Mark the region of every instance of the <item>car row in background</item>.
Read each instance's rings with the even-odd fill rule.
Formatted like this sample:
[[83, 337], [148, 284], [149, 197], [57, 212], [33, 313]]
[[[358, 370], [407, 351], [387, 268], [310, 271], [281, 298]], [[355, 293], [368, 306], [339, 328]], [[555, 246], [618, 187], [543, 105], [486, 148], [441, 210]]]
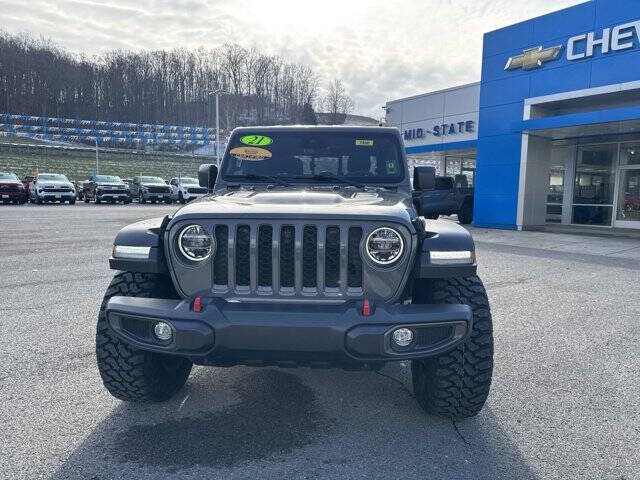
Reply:
[[109, 175], [94, 175], [88, 180], [75, 182], [71, 182], [65, 175], [53, 173], [40, 173], [36, 176], [25, 176], [21, 182], [15, 174], [8, 172], [0, 172], [0, 199], [4, 203], [24, 204], [28, 201], [38, 204], [56, 202], [74, 204], [78, 199], [87, 203], [93, 202], [97, 204], [122, 202], [128, 204], [135, 200], [141, 203], [149, 203], [163, 202], [170, 204], [174, 202], [186, 203], [206, 194], [207, 190], [200, 187], [197, 179], [188, 177], [176, 177], [167, 182], [159, 177], [142, 175], [123, 180], [119, 176]]

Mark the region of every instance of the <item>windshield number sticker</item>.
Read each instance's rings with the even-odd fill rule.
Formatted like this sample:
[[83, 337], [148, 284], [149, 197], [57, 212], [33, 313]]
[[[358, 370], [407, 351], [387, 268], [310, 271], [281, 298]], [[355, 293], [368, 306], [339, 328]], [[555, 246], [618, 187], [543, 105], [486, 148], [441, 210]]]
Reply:
[[230, 151], [230, 154], [240, 161], [262, 161], [268, 158], [271, 158], [272, 154], [271, 152], [265, 149], [253, 147], [236, 147]]
[[273, 139], [267, 136], [259, 135], [248, 135], [241, 137], [240, 142], [246, 145], [255, 146], [265, 146], [269, 145], [273, 143]]
[[355, 142], [356, 146], [368, 146], [372, 147], [373, 145], [373, 140], [360, 139], [356, 139]]
[[387, 162], [387, 171], [389, 174], [393, 174], [397, 173], [396, 170], [396, 162], [391, 160]]

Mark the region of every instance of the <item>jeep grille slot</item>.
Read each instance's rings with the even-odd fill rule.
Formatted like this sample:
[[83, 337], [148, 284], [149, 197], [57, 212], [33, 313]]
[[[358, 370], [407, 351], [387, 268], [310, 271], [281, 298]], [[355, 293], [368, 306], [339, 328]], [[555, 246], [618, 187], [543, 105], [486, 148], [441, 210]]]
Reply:
[[228, 285], [228, 237], [229, 227], [225, 225], [218, 225], [215, 229], [215, 233], [217, 249], [214, 261], [214, 284], [224, 286]]
[[325, 260], [325, 284], [326, 288], [335, 289], [339, 288], [340, 272], [340, 228], [333, 226], [327, 228], [326, 233]]
[[295, 284], [295, 229], [293, 226], [283, 226], [281, 230], [280, 247], [280, 287], [289, 288], [293, 288]]
[[348, 257], [347, 266], [348, 272], [347, 285], [351, 288], [362, 288], [362, 260], [360, 256], [360, 244], [362, 237], [362, 228], [358, 227], [349, 227], [348, 250]]
[[317, 245], [318, 241], [317, 236], [317, 227], [306, 225], [303, 230], [303, 260], [303, 288], [316, 288], [317, 284]]
[[258, 240], [258, 287], [272, 287], [272, 271], [272, 256], [273, 228], [269, 225], [262, 225], [259, 227]]
[[338, 225], [326, 223], [309, 224], [305, 222], [285, 223], [278, 222], [249, 224], [231, 221], [226, 224], [216, 225], [213, 231], [216, 239], [216, 251], [213, 263], [213, 291], [224, 295], [251, 296], [358, 298], [363, 295], [363, 263], [360, 251], [364, 228], [359, 225]]
[[237, 230], [236, 239], [236, 254], [235, 258], [236, 276], [236, 286], [247, 287], [250, 285], [250, 227], [247, 225], [240, 225]]

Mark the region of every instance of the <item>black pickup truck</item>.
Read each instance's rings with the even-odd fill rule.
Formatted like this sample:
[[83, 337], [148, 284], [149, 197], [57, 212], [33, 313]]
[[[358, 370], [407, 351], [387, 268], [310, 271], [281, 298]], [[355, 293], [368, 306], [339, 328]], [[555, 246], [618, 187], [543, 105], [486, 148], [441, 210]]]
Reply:
[[[443, 176], [435, 177], [435, 182], [426, 188], [414, 189], [413, 195], [414, 201], [421, 215], [431, 219], [436, 219], [441, 215], [450, 215], [457, 214], [460, 224], [470, 224], [473, 219], [474, 189], [468, 186], [468, 181], [466, 175], [456, 175], [455, 177]], [[422, 167], [425, 168], [434, 168], [432, 167]]]
[[[119, 399], [130, 401], [163, 401], [173, 396], [186, 382], [193, 365], [228, 367], [238, 365], [379, 370], [386, 362], [411, 361], [413, 389], [419, 404], [429, 413], [456, 418], [477, 415], [489, 395], [493, 364], [492, 320], [487, 295], [477, 272], [474, 242], [466, 229], [450, 221], [425, 220], [414, 207], [403, 141], [396, 128], [362, 127], [245, 127], [233, 131], [219, 171], [215, 165], [200, 166], [199, 184], [210, 192], [169, 215], [125, 226], [115, 238], [110, 267], [117, 271], [99, 310], [96, 341], [98, 367], [107, 391]], [[434, 184], [433, 170], [415, 168], [414, 181], [419, 188]]]

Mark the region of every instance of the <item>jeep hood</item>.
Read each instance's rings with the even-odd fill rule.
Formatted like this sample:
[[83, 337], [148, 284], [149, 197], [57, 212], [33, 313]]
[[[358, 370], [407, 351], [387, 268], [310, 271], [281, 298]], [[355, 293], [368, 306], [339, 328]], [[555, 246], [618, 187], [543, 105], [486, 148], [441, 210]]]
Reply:
[[212, 217], [235, 218], [241, 217], [254, 218], [303, 218], [312, 217], [328, 219], [332, 217], [349, 218], [381, 218], [408, 223], [415, 215], [412, 202], [407, 194], [380, 190], [376, 191], [355, 191], [351, 189], [343, 189], [339, 191], [308, 189], [250, 190], [228, 191], [206, 196], [180, 209], [175, 215], [175, 219], [185, 218]]

